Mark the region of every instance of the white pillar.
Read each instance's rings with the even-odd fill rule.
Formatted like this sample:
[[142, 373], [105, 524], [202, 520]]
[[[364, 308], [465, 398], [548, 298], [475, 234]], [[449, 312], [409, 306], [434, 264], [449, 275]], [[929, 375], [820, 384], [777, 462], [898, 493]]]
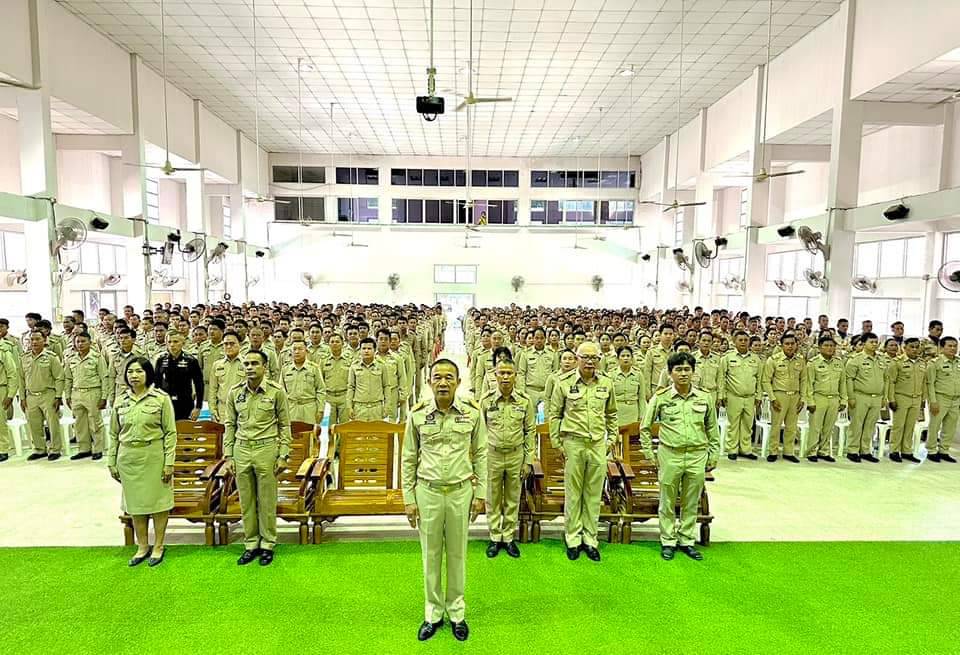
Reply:
[[746, 289], [744, 293], [744, 306], [746, 310], [755, 315], [762, 314], [763, 312], [765, 281], [765, 271], [767, 248], [758, 243], [759, 228], [751, 225], [747, 230], [744, 257], [744, 277]]
[[844, 22], [845, 39], [842, 50], [841, 77], [834, 100], [830, 163], [827, 202], [830, 209], [825, 238], [830, 248], [824, 272], [830, 283], [829, 291], [821, 295], [820, 309], [834, 320], [848, 318], [852, 308], [852, 288], [850, 283], [853, 273], [853, 264], [855, 249], [855, 233], [844, 229], [842, 208], [857, 207], [859, 197], [859, 181], [863, 123], [863, 110], [861, 104], [850, 100], [850, 91], [856, 0], [849, 0], [840, 9], [840, 20]]
[[944, 119], [943, 126], [939, 189], [942, 190], [951, 188], [951, 183], [953, 176], [956, 126], [955, 123], [955, 106], [952, 102], [943, 104]]
[[[142, 131], [142, 114], [139, 93], [139, 74], [140, 60], [138, 55], [130, 54], [133, 119], [133, 134], [121, 137], [122, 215], [128, 217], [140, 217], [145, 221], [147, 217], [146, 188], [146, 169], [141, 166], [146, 162], [145, 151], [145, 144]], [[146, 307], [150, 302], [152, 291], [151, 275], [152, 269], [149, 255], [143, 255], [143, 240], [135, 237], [128, 244], [127, 250], [128, 303], [137, 308]], [[143, 235], [138, 229], [146, 229], [144, 223], [135, 224], [135, 235]]]

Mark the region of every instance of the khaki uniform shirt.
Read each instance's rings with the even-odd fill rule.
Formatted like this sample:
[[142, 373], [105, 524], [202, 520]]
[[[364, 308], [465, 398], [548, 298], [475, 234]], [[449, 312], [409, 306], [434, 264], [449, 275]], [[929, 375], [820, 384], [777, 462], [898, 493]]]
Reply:
[[759, 357], [749, 351], [744, 355], [740, 355], [738, 351], [734, 350], [726, 353], [720, 358], [718, 375], [719, 377], [718, 400], [725, 401], [728, 396], [753, 397], [758, 403], [762, 396], [762, 384], [761, 380], [763, 365]]
[[408, 396], [407, 390], [408, 390], [405, 364], [400, 355], [388, 351], [386, 355], [375, 354], [375, 361], [379, 363], [383, 366], [386, 372], [387, 384], [385, 389], [390, 390], [397, 389], [400, 401], [405, 401]]
[[798, 353], [789, 358], [781, 352], [772, 356], [766, 361], [762, 381], [763, 390], [772, 400], [775, 393], [790, 393], [801, 394], [806, 386], [806, 362]]
[[715, 408], [709, 395], [704, 391], [692, 387], [686, 397], [680, 394], [674, 385], [658, 392], [649, 402], [641, 425], [640, 436], [643, 449], [648, 459], [653, 459], [651, 428], [654, 423], [659, 423], [659, 443], [670, 448], [681, 449], [707, 449], [707, 468], [714, 468], [717, 464], [720, 451], [720, 435]]
[[421, 481], [443, 484], [455, 484], [469, 479], [474, 486], [474, 500], [485, 500], [487, 484], [487, 439], [485, 425], [478, 405], [473, 402], [456, 399], [446, 412], [441, 411], [432, 398], [414, 406], [407, 418], [401, 455], [401, 484], [404, 501], [407, 505], [416, 504], [416, 485]]
[[561, 447], [563, 440], [569, 438], [581, 438], [593, 441], [605, 441], [607, 448], [619, 438], [619, 430], [616, 398], [612, 381], [608, 377], [595, 374], [594, 378], [588, 383], [581, 378], [578, 369], [574, 370], [558, 378], [548, 405], [548, 418], [551, 443], [557, 448]]
[[699, 349], [693, 353], [696, 361], [696, 366], [693, 377], [693, 383], [697, 388], [712, 393], [716, 393], [719, 387], [719, 373], [720, 357], [711, 351], [708, 355], [704, 355]]
[[531, 399], [525, 394], [515, 389], [505, 398], [498, 387], [492, 390], [481, 399], [480, 406], [486, 428], [488, 445], [496, 449], [513, 449], [523, 446], [523, 466], [529, 465], [536, 456], [536, 413]]
[[666, 368], [667, 359], [670, 357], [670, 351], [663, 349], [659, 344], [650, 348], [645, 357], [642, 370], [644, 378], [650, 386], [645, 392], [647, 398], [651, 397], [654, 391], [653, 385], [659, 381], [661, 372]]
[[203, 367], [205, 388], [209, 388], [214, 364], [224, 357], [224, 350], [222, 341], [215, 345], [210, 341], [203, 362]]
[[625, 374], [619, 367], [609, 376], [613, 383], [617, 407], [619, 425], [625, 425], [639, 421], [646, 406], [645, 388], [641, 374], [633, 367]]
[[839, 357], [835, 356], [828, 360], [821, 355], [818, 355], [807, 364], [806, 384], [804, 394], [804, 402], [808, 405], [816, 405], [815, 396], [838, 397], [840, 405], [846, 406], [848, 401], [845, 364]]
[[910, 398], [916, 403], [920, 403], [926, 400], [926, 371], [927, 363], [919, 358], [912, 360], [905, 355], [901, 355], [892, 361], [886, 372], [887, 386], [886, 396], [889, 402], [895, 402], [897, 396], [906, 396]]
[[224, 420], [228, 397], [230, 390], [237, 384], [244, 381], [245, 374], [241, 357], [238, 356], [232, 360], [224, 357], [214, 363], [211, 375], [211, 379], [208, 396], [209, 409], [215, 420], [220, 421]]
[[960, 358], [956, 357], [951, 359], [942, 354], [940, 354], [928, 364], [926, 370], [927, 398], [931, 404], [950, 405], [957, 405], [960, 400]]
[[68, 361], [64, 367], [65, 383], [64, 387], [67, 393], [76, 390], [100, 390], [101, 399], [105, 401], [110, 396], [113, 389], [112, 380], [109, 369], [103, 357], [91, 349], [84, 358], [78, 353]]
[[289, 456], [292, 440], [286, 393], [281, 386], [264, 378], [255, 390], [250, 390], [246, 381], [233, 386], [229, 392], [225, 410], [225, 429], [223, 445], [225, 457], [233, 457], [235, 442], [247, 440], [276, 439], [278, 448], [278, 459], [284, 459]]
[[344, 350], [339, 357], [334, 357], [332, 352], [322, 359], [322, 363], [321, 368], [326, 385], [328, 394], [338, 394], [346, 392], [348, 384], [349, 370], [351, 361]]
[[862, 352], [850, 357], [846, 363], [847, 391], [849, 397], [855, 394], [874, 395], [885, 398], [886, 387], [884, 367], [877, 357], [870, 357]]
[[558, 369], [559, 365], [559, 360], [555, 352], [546, 347], [539, 351], [532, 347], [526, 354], [524, 375], [526, 387], [540, 391], [545, 388], [548, 377]]
[[348, 411], [356, 404], [384, 402], [386, 398], [386, 391], [389, 385], [387, 370], [385, 366], [375, 360], [367, 366], [358, 360], [352, 363], [348, 372], [346, 404]]
[[6, 380], [7, 389], [5, 398], [11, 398], [16, 397], [20, 389], [21, 373], [20, 369], [21, 361], [21, 357], [16, 349], [5, 339], [0, 342], [0, 359]]
[[21, 359], [21, 398], [25, 400], [25, 394], [38, 394], [48, 391], [54, 391], [57, 398], [62, 398], [64, 379], [63, 369], [60, 359], [53, 353], [45, 349], [37, 356], [31, 351], [25, 352]]
[[174, 409], [170, 397], [163, 391], [154, 387], [149, 387], [144, 395], [138, 398], [128, 391], [124, 391], [117, 401], [111, 414], [111, 434], [116, 435], [110, 442], [107, 452], [108, 467], [116, 468], [119, 445], [124, 443], [162, 440], [164, 453], [164, 467], [173, 467], [175, 462], [177, 433]]
[[283, 386], [287, 394], [289, 402], [295, 404], [316, 402], [322, 412], [324, 406], [326, 393], [326, 385], [320, 368], [310, 360], [305, 360], [299, 368], [293, 361], [283, 368], [282, 380]]

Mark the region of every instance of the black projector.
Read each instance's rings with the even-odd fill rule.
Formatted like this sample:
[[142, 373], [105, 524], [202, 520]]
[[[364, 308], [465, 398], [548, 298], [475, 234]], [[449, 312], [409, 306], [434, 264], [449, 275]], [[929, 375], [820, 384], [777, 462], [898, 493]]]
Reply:
[[416, 109], [418, 113], [424, 115], [424, 119], [430, 121], [435, 120], [437, 116], [444, 113], [444, 100], [442, 97], [430, 96], [418, 96], [416, 99]]

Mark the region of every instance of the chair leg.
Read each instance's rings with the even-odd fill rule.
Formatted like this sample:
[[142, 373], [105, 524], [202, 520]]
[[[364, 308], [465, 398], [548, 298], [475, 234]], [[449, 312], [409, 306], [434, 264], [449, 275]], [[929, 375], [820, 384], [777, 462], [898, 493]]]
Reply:
[[208, 546], [215, 546], [215, 537], [216, 537], [213, 523], [214, 522], [210, 521], [205, 523], [204, 529], [205, 543]]
[[229, 524], [226, 522], [221, 522], [218, 527], [219, 539], [219, 543], [222, 545], [229, 545]]
[[318, 544], [321, 542], [322, 532], [322, 524], [320, 520], [315, 518], [313, 522], [312, 537], [312, 541], [314, 544]]
[[621, 531], [621, 544], [630, 544], [632, 540], [632, 525], [628, 522], [624, 522]]
[[126, 546], [130, 546], [134, 545], [134, 532], [131, 520], [123, 520], [123, 525], [124, 543]]
[[533, 543], [537, 543], [540, 541], [541, 531], [540, 520], [533, 520], [531, 527], [531, 540]]
[[306, 545], [308, 542], [308, 526], [306, 521], [300, 523], [299, 528], [299, 545]]
[[528, 527], [526, 519], [521, 518], [519, 522], [519, 531], [518, 529], [519, 536], [518, 536], [520, 543], [528, 543]]
[[700, 541], [701, 545], [706, 546], [710, 545], [710, 523], [702, 523], [700, 526]]

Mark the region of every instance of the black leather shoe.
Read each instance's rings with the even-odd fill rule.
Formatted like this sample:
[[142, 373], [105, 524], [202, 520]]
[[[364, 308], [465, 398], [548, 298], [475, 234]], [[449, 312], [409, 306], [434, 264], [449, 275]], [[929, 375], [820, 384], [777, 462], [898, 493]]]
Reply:
[[584, 544], [581, 547], [582, 550], [587, 556], [591, 561], [599, 562], [601, 560], [601, 556], [599, 550], [595, 547]]
[[728, 454], [727, 456], [728, 460], [732, 461], [736, 461], [738, 458], [739, 457], [735, 454]]
[[465, 641], [469, 636], [469, 629], [467, 624], [465, 620], [458, 623], [452, 621], [452, 630], [455, 638], [459, 641]]
[[921, 461], [920, 459], [911, 454], [906, 454], [901, 456], [903, 460], [908, 461], [914, 463], [920, 463]]
[[566, 553], [568, 560], [573, 561], [578, 560], [580, 553], [580, 549], [576, 548], [566, 547]]
[[33, 453], [26, 457], [27, 461], [34, 461], [47, 458], [47, 453]]
[[152, 547], [148, 546], [148, 550], [144, 555], [140, 556], [135, 556], [131, 558], [128, 562], [128, 567], [134, 567], [148, 560], [152, 551]]
[[757, 455], [756, 455], [752, 453], [747, 453], [749, 454], [742, 454], [739, 456], [749, 460], [755, 461], [758, 459]]
[[855, 453], [848, 453], [846, 456], [847, 459], [852, 462], [859, 463], [861, 462], [861, 458], [859, 454]]
[[765, 458], [767, 462], [775, 462], [779, 459], [777, 455], [769, 455]]
[[935, 453], [929, 453], [926, 459], [929, 461], [935, 462], [939, 462], [941, 461], [941, 457], [939, 454]]
[[692, 546], [679, 546], [678, 550], [686, 555], [690, 558], [694, 560], [699, 561], [703, 560], [703, 556], [697, 549]]
[[869, 453], [860, 455], [860, 460], [872, 463], [878, 463], [879, 459]]
[[91, 457], [92, 453], [88, 451], [84, 452], [80, 452], [70, 457], [70, 461], [75, 461]]
[[500, 542], [490, 541], [486, 549], [486, 555], [488, 558], [492, 558], [496, 557], [501, 547]]
[[503, 545], [502, 547], [507, 553], [511, 558], [519, 558], [521, 554], [518, 546], [515, 541], [510, 541]]
[[50, 461], [56, 461], [61, 458], [61, 454], [59, 453], [54, 453], [47, 455], [47, 460]]
[[9, 459], [9, 455], [5, 453], [0, 453], [0, 463], [7, 461]]
[[102, 453], [94, 453], [90, 456], [93, 461], [97, 461], [101, 459], [102, 459], [103, 455]]
[[157, 566], [163, 562], [165, 555], [165, 549], [161, 552], [160, 557], [153, 557], [151, 556], [147, 563], [149, 567], [153, 567]]
[[823, 455], [825, 456], [819, 456], [819, 459], [823, 461], [831, 463], [835, 463], [836, 459], [831, 456], [827, 455]]
[[942, 452], [939, 456], [940, 462], [955, 463], [958, 461], [950, 455]]
[[783, 459], [792, 463], [799, 463], [799, 459], [796, 456], [792, 455], [785, 455], [784, 454]]
[[898, 463], [902, 462], [902, 459], [900, 453], [894, 452], [889, 455], [889, 459], [893, 461]]
[[431, 623], [427, 621], [423, 622], [418, 630], [417, 637], [419, 641], [425, 641], [431, 638], [443, 624], [443, 620], [436, 623]]
[[809, 456], [806, 458], [808, 462], [815, 463], [819, 461], [819, 460], [818, 456], [812, 455], [814, 456]]
[[676, 549], [674, 546], [661, 546], [661, 558], [668, 561], [673, 560], [675, 555]]
[[267, 566], [271, 564], [274, 559], [274, 554], [273, 550], [261, 550], [259, 557], [259, 562], [260, 566]]
[[244, 552], [237, 561], [237, 564], [242, 566], [250, 563], [254, 561], [260, 554], [260, 549], [255, 549], [253, 550], [245, 550]]

